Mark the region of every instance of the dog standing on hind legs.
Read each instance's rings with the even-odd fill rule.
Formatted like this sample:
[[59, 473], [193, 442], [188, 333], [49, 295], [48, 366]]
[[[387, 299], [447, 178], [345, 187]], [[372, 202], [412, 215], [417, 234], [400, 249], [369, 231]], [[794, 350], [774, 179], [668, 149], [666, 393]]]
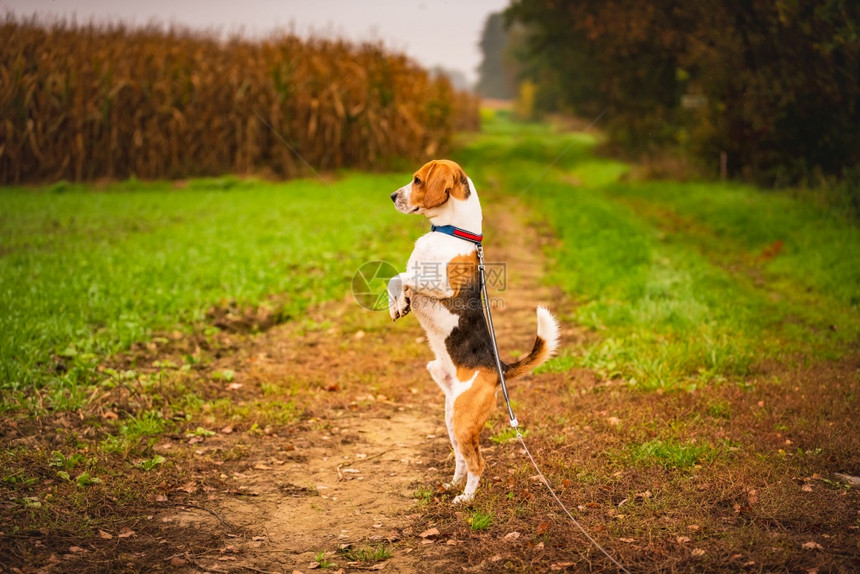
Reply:
[[[467, 502], [473, 498], [485, 465], [479, 446], [480, 432], [495, 406], [499, 379], [492, 345], [482, 306], [477, 247], [482, 238], [482, 212], [474, 185], [457, 163], [447, 160], [433, 160], [414, 173], [413, 180], [390, 195], [395, 207], [404, 214], [422, 214], [432, 223], [431, 231], [417, 240], [405, 272], [393, 277], [388, 283], [389, 311], [394, 321], [412, 311], [425, 331], [435, 359], [426, 366], [432, 378], [445, 394], [445, 419], [456, 462], [451, 487], [466, 478], [465, 490], [454, 499], [454, 503]], [[510, 364], [502, 363], [505, 379], [511, 379], [524, 374], [543, 364], [558, 349], [559, 325], [546, 307], [537, 307], [537, 336], [532, 350], [525, 358]]]

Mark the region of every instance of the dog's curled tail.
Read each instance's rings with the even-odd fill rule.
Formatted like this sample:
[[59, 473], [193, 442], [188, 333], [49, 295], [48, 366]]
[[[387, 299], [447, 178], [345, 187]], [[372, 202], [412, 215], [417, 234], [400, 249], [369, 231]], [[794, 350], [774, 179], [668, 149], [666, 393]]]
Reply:
[[511, 379], [527, 373], [545, 363], [557, 350], [559, 343], [559, 324], [548, 309], [542, 306], [537, 306], [537, 336], [532, 351], [525, 357], [519, 361], [506, 365], [505, 370], [505, 378]]

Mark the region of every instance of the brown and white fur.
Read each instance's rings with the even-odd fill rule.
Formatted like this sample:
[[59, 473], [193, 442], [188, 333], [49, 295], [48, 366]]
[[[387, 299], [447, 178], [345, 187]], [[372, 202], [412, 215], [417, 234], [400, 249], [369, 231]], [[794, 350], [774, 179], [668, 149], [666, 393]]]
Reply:
[[[456, 462], [452, 486], [467, 478], [464, 492], [454, 499], [454, 503], [467, 502], [473, 498], [485, 465], [479, 446], [480, 432], [495, 406], [499, 380], [489, 334], [482, 309], [476, 246], [468, 241], [438, 232], [430, 232], [419, 238], [409, 259], [406, 272], [392, 278], [388, 285], [390, 315], [394, 321], [412, 311], [425, 331], [436, 359], [426, 365], [430, 375], [445, 394], [445, 414], [447, 427]], [[411, 182], [390, 195], [400, 213], [425, 215], [435, 226], [451, 225], [482, 235], [482, 212], [475, 187], [457, 163], [446, 160], [433, 160], [416, 171]], [[531, 353], [521, 360], [510, 364], [502, 363], [506, 380], [522, 375], [544, 363], [557, 349], [559, 332], [557, 322], [545, 307], [537, 307], [537, 336]]]

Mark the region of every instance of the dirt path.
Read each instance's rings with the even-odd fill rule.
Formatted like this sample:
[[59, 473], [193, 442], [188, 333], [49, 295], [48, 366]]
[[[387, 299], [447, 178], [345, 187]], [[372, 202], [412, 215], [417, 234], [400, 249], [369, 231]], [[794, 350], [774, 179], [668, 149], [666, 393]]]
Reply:
[[[177, 550], [171, 563], [191, 571], [238, 571], [303, 572], [318, 566], [317, 558], [323, 551], [336, 572], [373, 568], [397, 572], [462, 570], [446, 557], [445, 546], [458, 544], [457, 540], [438, 540], [413, 533], [417, 488], [433, 489], [449, 478], [453, 465], [444, 427], [441, 397], [423, 367], [432, 356], [413, 317], [392, 325], [382, 313], [370, 313], [356, 306], [348, 294], [343, 303], [321, 307], [312, 312], [312, 329], [293, 324], [282, 325], [237, 345], [235, 351], [217, 361], [213, 368], [235, 372], [233, 385], [243, 401], [271, 401], [265, 390], [280, 381], [309, 380], [314, 392], [306, 418], [282, 437], [264, 430], [256, 437], [222, 432], [201, 442], [195, 453], [201, 460], [215, 454], [217, 485], [208, 487], [204, 472], [185, 489], [203, 497], [157, 518], [171, 527], [194, 531], [198, 540], [207, 540], [208, 549], [201, 553], [199, 542]], [[490, 296], [504, 301], [494, 314], [503, 357], [528, 351], [533, 341], [535, 326], [534, 307], [540, 303], [551, 305], [561, 297], [540, 282], [545, 270], [538, 233], [524, 223], [522, 206], [508, 199], [484, 196], [488, 262], [504, 263], [505, 277]], [[383, 542], [392, 555], [388, 560], [369, 564], [349, 559], [340, 552], [345, 546], [374, 548]], [[240, 450], [241, 462], [222, 462], [225, 453]]]

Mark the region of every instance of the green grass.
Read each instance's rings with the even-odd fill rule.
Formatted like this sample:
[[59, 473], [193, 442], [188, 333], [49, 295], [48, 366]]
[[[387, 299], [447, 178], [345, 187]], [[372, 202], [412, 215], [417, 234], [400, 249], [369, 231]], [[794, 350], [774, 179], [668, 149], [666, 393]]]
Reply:
[[[583, 348], [564, 353], [543, 369], [560, 372], [576, 366], [593, 369], [606, 378], [622, 378], [640, 389], [686, 388], [747, 374], [764, 359], [835, 358], [843, 355], [860, 336], [860, 265], [860, 229], [844, 218], [801, 199], [729, 183], [622, 181], [627, 166], [594, 156], [595, 136], [555, 133], [546, 127], [524, 127], [496, 119], [489, 135], [468, 143], [460, 158], [477, 184], [515, 195], [538, 211], [560, 240], [547, 250], [553, 267], [548, 282], [560, 286], [578, 301], [573, 319], [596, 334]], [[492, 251], [492, 222], [487, 222], [488, 253]]]
[[492, 524], [493, 518], [491, 513], [478, 510], [473, 510], [469, 517], [468, 522], [472, 531], [480, 531], [488, 529]]
[[382, 544], [374, 545], [354, 548], [350, 547], [345, 548], [340, 551], [343, 557], [352, 562], [361, 562], [369, 564], [373, 564], [387, 560], [391, 557], [391, 552]]
[[[544, 368], [557, 371], [582, 366], [646, 389], [688, 387], [745, 374], [766, 358], [839, 357], [860, 335], [857, 308], [860, 294], [860, 229], [836, 215], [802, 200], [734, 184], [623, 181], [626, 165], [595, 156], [593, 135], [558, 133], [548, 124], [517, 124], [488, 115], [484, 134], [463, 136], [463, 147], [456, 155], [481, 190], [513, 194], [534, 208], [558, 236], [560, 246], [547, 248], [553, 267], [548, 281], [565, 289], [578, 303], [572, 319], [596, 333], [590, 343], [558, 358]], [[403, 261], [421, 221], [399, 217], [386, 197], [406, 176], [347, 174], [330, 184], [308, 179], [279, 184], [225, 178], [194, 180], [178, 190], [172, 183], [130, 181], [100, 189], [63, 183], [40, 189], [0, 189], [0, 384], [6, 409], [27, 402], [32, 408], [77, 409], [88, 401], [94, 385], [105, 381], [95, 368], [106, 357], [163, 331], [205, 328], [206, 311], [214, 305], [268, 305], [279, 319], [299, 316], [308, 306], [344, 296], [357, 266], [371, 259]], [[487, 250], [500, 239], [487, 221]], [[214, 376], [229, 382], [233, 373], [227, 369]], [[287, 420], [294, 414], [288, 409], [272, 418]]]
[[346, 295], [351, 277], [361, 263], [370, 259], [404, 260], [410, 245], [406, 240], [412, 230], [392, 208], [387, 196], [408, 176], [347, 174], [330, 185], [316, 180], [298, 180], [287, 183], [243, 182], [231, 178], [191, 181], [183, 190], [163, 182], [126, 182], [95, 191], [90, 186], [65, 184], [41, 189], [0, 188], [0, 331], [0, 382], [6, 406], [17, 404], [29, 388], [46, 387], [52, 391], [47, 407], [74, 410], [86, 400], [84, 386], [95, 381], [95, 365], [104, 358], [158, 332], [202, 324], [211, 305], [270, 305], [281, 318], [299, 316], [307, 306]]
[[327, 553], [324, 551], [319, 551], [315, 556], [314, 561], [319, 565], [318, 567], [324, 569], [334, 567], [335, 563], [327, 558]]
[[682, 443], [674, 439], [666, 440], [660, 440], [656, 439], [645, 443], [628, 446], [626, 450], [626, 459], [632, 464], [655, 465], [682, 470], [690, 468], [698, 464], [709, 463], [716, 459], [719, 454], [719, 449], [706, 444], [698, 444]]

